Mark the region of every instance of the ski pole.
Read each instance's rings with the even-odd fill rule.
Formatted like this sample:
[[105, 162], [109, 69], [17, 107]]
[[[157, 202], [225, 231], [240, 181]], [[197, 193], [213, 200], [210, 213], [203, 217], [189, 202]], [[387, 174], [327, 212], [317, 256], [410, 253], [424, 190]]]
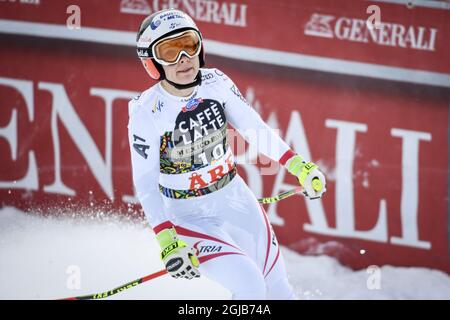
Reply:
[[[259, 198], [258, 201], [260, 203], [267, 204], [274, 203], [297, 194], [301, 194], [307, 197], [309, 196], [307, 194], [302, 187], [296, 187], [296, 188], [289, 190], [272, 197], [267, 197]], [[314, 178], [312, 182], [313, 189], [317, 191], [319, 191], [323, 188], [322, 184], [318, 178]], [[316, 197], [312, 198], [310, 197], [308, 198], [312, 200], [320, 198], [321, 197]]]
[[277, 195], [271, 197], [267, 197], [259, 198], [258, 201], [260, 203], [266, 204], [278, 202], [279, 201], [292, 196], [296, 194], [303, 194], [303, 190], [301, 187], [297, 187], [297, 188], [292, 189], [281, 193]]
[[135, 280], [116, 288], [102, 293], [99, 293], [88, 295], [73, 297], [62, 299], [63, 300], [83, 300], [98, 299], [102, 299], [116, 294], [120, 292], [122, 292], [128, 289], [136, 286], [140, 284], [167, 274], [167, 271], [168, 270], [164, 269], [146, 276]]

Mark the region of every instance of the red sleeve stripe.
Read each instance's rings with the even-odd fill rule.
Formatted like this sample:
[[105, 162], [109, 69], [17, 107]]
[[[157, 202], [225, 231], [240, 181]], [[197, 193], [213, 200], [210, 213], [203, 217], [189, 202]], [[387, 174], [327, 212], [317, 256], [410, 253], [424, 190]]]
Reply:
[[153, 228], [153, 229], [155, 233], [156, 234], [157, 234], [163, 230], [166, 229], [170, 228], [174, 226], [170, 221], [165, 221], [167, 222], [164, 222], [160, 224]]
[[287, 161], [291, 158], [297, 154], [290, 149], [286, 151], [279, 160], [279, 162], [281, 165], [285, 165]]

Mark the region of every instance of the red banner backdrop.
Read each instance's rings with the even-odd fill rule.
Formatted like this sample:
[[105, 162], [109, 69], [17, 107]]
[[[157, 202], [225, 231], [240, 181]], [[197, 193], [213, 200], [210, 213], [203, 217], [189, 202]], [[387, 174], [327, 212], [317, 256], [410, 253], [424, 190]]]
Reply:
[[[152, 84], [136, 57], [133, 47], [92, 42], [106, 31], [135, 31], [144, 15], [169, 5], [185, 9], [195, 17], [214, 54], [208, 56], [208, 66], [218, 67], [232, 78], [247, 99], [296, 151], [318, 163], [328, 178], [327, 192], [322, 200], [311, 201], [295, 196], [266, 208], [281, 243], [303, 253], [332, 255], [354, 268], [385, 264], [434, 267], [449, 272], [448, 237], [448, 187], [449, 61], [444, 58], [448, 53], [448, 10], [380, 4], [384, 31], [371, 32], [365, 23], [367, 2], [343, 1], [337, 6], [335, 1], [285, 1], [281, 3], [266, 1], [80, 1], [76, 4], [81, 8], [81, 27], [86, 41], [70, 41], [72, 29], [69, 33], [44, 34], [67, 23], [69, 1], [0, 2], [1, 51], [0, 80], [0, 195], [1, 203], [35, 211], [39, 208], [45, 213], [80, 212], [111, 210], [143, 217], [135, 204], [131, 179], [129, 146], [127, 140], [127, 100]], [[293, 187], [297, 182], [282, 169], [271, 175], [261, 175], [260, 167], [248, 161], [255, 156], [248, 149], [240, 157], [239, 170], [257, 196], [268, 196]], [[292, 68], [275, 60], [272, 64], [245, 61], [249, 48], [259, 50], [261, 61], [293, 52], [302, 64], [312, 57], [323, 64], [301, 68], [293, 62]], [[226, 55], [232, 43], [243, 51], [243, 61], [217, 57]], [[351, 72], [339, 71], [349, 62], [359, 62]], [[396, 72], [400, 81], [393, 81], [391, 72]], [[427, 85], [427, 78], [435, 84]]]
[[[446, 73], [450, 73], [450, 62], [447, 58], [450, 49], [448, 41], [450, 31], [448, 10], [434, 8], [352, 0], [341, 0], [338, 5], [335, 0], [284, 0], [279, 2], [254, 0], [234, 0], [230, 1], [216, 0], [76, 0], [47, 0], [7, 1], [0, 1], [0, 19], [7, 21], [22, 21], [64, 26], [73, 22], [74, 5], [79, 7], [81, 30], [71, 30], [74, 35], [84, 29], [86, 33], [92, 32], [91, 28], [106, 30], [128, 31], [135, 33], [142, 19], [150, 13], [167, 8], [179, 8], [190, 14], [198, 24], [206, 39], [221, 41], [225, 43], [326, 57]], [[367, 13], [369, 5], [377, 5], [380, 11], [380, 27], [370, 30], [366, 23], [371, 14]], [[28, 27], [38, 33], [42, 26]], [[113, 41], [113, 39], [96, 39], [100, 41]], [[48, 34], [53, 37], [58, 35]]]

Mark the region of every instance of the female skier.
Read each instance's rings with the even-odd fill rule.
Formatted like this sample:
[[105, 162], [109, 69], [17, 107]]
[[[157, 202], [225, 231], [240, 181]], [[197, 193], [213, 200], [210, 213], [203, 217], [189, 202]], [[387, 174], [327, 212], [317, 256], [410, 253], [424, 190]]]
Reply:
[[310, 198], [320, 197], [325, 190], [325, 178], [316, 165], [310, 162], [306, 163], [302, 157], [294, 153], [285, 142], [268, 127], [246, 101], [230, 78], [218, 69], [204, 69], [205, 60], [201, 33], [191, 18], [182, 11], [170, 9], [154, 13], [143, 21], [137, 35], [137, 49], [138, 55], [151, 78], [160, 81], [129, 102], [129, 139], [132, 161], [133, 180], [138, 198], [161, 247], [161, 258], [171, 277], [192, 279], [202, 274], [230, 290], [234, 299], [294, 299], [294, 292], [288, 281], [284, 263], [274, 232], [263, 209], [244, 181], [237, 173], [232, 151], [227, 140], [227, 124], [229, 123], [240, 132], [252, 130], [257, 134], [265, 130], [276, 143], [259, 148], [263, 154], [285, 166], [288, 171], [296, 176]]

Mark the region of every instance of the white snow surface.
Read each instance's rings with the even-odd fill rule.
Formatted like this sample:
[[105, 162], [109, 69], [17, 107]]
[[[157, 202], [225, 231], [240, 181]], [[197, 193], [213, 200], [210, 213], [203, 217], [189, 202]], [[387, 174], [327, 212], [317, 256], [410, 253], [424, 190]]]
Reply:
[[[160, 270], [164, 267], [159, 259], [159, 249], [151, 229], [144, 223], [131, 222], [120, 218], [59, 218], [54, 216], [50, 218], [23, 212], [11, 207], [4, 207], [0, 212], [0, 299], [55, 299], [104, 292], [146, 275]], [[371, 275], [365, 270], [355, 271], [341, 265], [333, 258], [326, 256], [303, 256], [282, 246], [282, 253], [285, 259], [290, 280], [299, 299], [450, 299], [450, 277], [442, 271], [423, 268], [382, 266], [379, 270], [381, 278], [379, 289], [369, 289], [368, 280]], [[228, 290], [204, 277], [192, 280], [173, 279], [168, 274], [112, 296], [107, 299], [193, 299], [197, 300], [230, 299], [231, 295]], [[73, 283], [74, 270], [79, 270], [80, 288], [69, 289]]]

